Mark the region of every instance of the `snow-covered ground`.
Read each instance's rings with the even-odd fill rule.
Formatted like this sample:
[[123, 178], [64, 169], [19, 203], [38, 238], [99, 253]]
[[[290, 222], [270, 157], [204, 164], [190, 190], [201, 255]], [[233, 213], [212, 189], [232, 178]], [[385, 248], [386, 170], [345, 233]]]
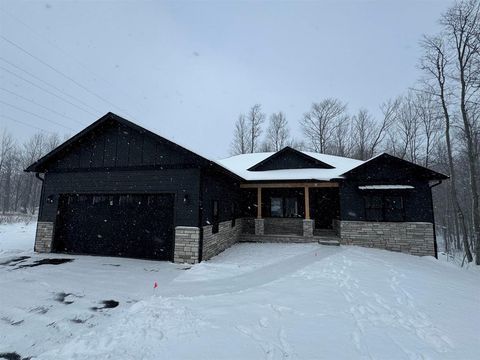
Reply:
[[[332, 247], [310, 244], [238, 244], [211, 260], [191, 267], [163, 262], [101, 257], [36, 254], [32, 251], [35, 225], [0, 225], [0, 353], [13, 353], [37, 359], [456, 359], [480, 359], [480, 272], [461, 269], [432, 259], [357, 247]], [[48, 259], [69, 259], [73, 261], [55, 265], [25, 266]], [[152, 289], [156, 280], [159, 288]]]

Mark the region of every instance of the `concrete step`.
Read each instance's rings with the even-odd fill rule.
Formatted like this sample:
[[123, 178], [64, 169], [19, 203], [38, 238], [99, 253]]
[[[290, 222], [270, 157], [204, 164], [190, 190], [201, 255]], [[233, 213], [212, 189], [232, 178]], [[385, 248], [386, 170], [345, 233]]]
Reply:
[[337, 240], [320, 239], [319, 238], [318, 243], [322, 245], [335, 246], [339, 246], [340, 244], [341, 243]]

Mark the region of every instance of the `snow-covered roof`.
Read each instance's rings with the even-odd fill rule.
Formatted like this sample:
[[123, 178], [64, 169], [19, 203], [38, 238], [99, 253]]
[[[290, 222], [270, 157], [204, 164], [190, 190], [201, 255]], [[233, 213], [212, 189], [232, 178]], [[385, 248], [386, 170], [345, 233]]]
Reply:
[[216, 161], [217, 165], [218, 164], [248, 181], [263, 181], [286, 180], [311, 180], [328, 181], [333, 179], [342, 178], [342, 174], [364, 163], [364, 161], [348, 158], [311, 152], [302, 151], [302, 153], [313, 158], [335, 167], [330, 169], [318, 168], [289, 169], [258, 171], [249, 171], [248, 169], [276, 153], [269, 152], [246, 154], [239, 155]]
[[359, 186], [357, 187], [361, 190], [385, 190], [404, 189], [414, 189], [414, 186], [408, 185], [393, 185], [387, 184], [389, 185], [369, 185]]

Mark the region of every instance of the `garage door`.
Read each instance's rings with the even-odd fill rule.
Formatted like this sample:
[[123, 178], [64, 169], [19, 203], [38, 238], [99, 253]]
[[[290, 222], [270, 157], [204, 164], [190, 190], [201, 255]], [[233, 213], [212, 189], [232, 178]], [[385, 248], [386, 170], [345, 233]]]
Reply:
[[109, 256], [118, 256], [164, 260], [171, 260], [173, 256], [174, 232], [174, 194], [139, 195], [135, 194], [114, 195], [102, 194], [89, 195], [81, 194], [67, 194], [60, 197], [59, 209], [55, 234], [54, 251]]

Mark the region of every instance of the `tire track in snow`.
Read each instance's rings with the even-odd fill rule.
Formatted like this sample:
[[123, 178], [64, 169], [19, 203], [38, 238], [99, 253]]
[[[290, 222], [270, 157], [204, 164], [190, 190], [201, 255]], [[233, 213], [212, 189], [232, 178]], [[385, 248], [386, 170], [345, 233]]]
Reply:
[[317, 250], [307, 252], [302, 254], [287, 258], [283, 260], [234, 277], [211, 280], [186, 282], [184, 281], [176, 283], [174, 279], [170, 284], [168, 288], [164, 287], [159, 291], [159, 295], [168, 297], [179, 296], [184, 296], [189, 297], [228, 294], [243, 291], [269, 283], [289, 275], [309, 265], [344, 251], [342, 247], [319, 246]]

